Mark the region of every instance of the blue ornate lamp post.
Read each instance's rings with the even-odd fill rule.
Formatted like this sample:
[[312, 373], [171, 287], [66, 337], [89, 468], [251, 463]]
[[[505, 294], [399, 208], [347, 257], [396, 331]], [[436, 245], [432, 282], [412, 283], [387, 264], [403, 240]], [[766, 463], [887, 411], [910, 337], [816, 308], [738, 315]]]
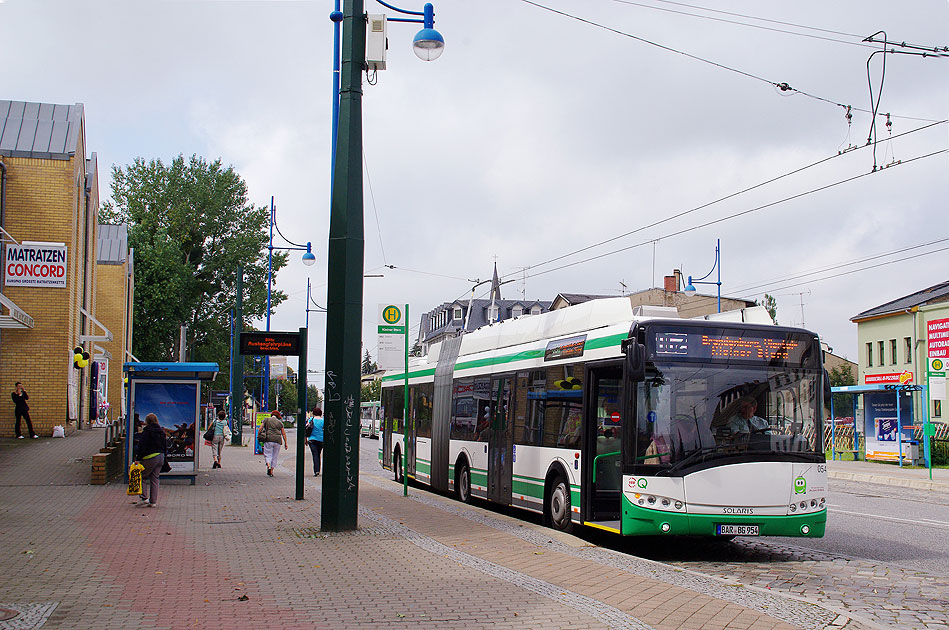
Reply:
[[[311, 243], [307, 241], [306, 245], [297, 244], [284, 237], [276, 224], [274, 200], [272, 196], [270, 210], [270, 225], [268, 249], [267, 305], [266, 320], [266, 331], [270, 333], [271, 319], [272, 273], [272, 259], [274, 250], [304, 251], [302, 261], [304, 265], [311, 266], [317, 261], [312, 251]], [[264, 363], [263, 386], [262, 388], [261, 403], [263, 411], [269, 411], [269, 387], [270, 365], [269, 356], [264, 356]], [[289, 246], [274, 246], [273, 241], [275, 227], [279, 236], [287, 242]]]
[[[720, 240], [716, 239], [715, 262], [711, 271], [701, 278], [693, 281], [692, 275], [688, 276], [688, 283], [684, 290], [688, 294], [694, 294], [696, 290], [693, 284], [712, 284], [717, 285], [718, 307], [718, 312], [721, 313], [721, 279], [720, 256]], [[717, 279], [715, 282], [709, 281], [704, 281], [712, 272], [718, 270]]]

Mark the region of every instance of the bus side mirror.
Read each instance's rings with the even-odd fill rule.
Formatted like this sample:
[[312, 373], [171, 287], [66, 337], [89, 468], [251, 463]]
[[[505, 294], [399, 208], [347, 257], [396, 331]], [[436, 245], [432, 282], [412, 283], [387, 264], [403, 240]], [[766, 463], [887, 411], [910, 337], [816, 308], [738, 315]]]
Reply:
[[824, 397], [823, 406], [829, 408], [831, 404], [832, 396], [831, 382], [830, 377], [828, 372], [825, 368], [823, 371], [823, 393]]
[[626, 351], [628, 373], [629, 377], [632, 381], [637, 382], [645, 380], [645, 367], [646, 359], [645, 346], [637, 342], [633, 342], [628, 344]]

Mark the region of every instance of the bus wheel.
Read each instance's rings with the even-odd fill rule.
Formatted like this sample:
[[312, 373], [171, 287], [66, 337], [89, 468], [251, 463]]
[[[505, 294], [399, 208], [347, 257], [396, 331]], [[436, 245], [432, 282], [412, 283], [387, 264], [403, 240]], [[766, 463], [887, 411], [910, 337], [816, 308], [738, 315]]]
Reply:
[[471, 503], [471, 482], [470, 469], [467, 464], [462, 464], [457, 475], [456, 484], [457, 495], [459, 500], [465, 503]]
[[558, 474], [554, 479], [548, 492], [547, 501], [547, 510], [549, 517], [551, 526], [559, 531], [568, 532], [572, 530], [570, 489], [562, 475]]
[[394, 480], [401, 483], [403, 481], [402, 474], [402, 466], [401, 455], [399, 451], [395, 451], [393, 457], [393, 461], [392, 466], [394, 473]]

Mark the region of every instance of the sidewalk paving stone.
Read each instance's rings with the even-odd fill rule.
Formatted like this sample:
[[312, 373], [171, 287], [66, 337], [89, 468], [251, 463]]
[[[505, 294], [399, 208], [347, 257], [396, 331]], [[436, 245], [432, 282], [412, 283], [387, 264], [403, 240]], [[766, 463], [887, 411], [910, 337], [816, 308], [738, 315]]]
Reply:
[[[358, 531], [327, 534], [319, 530], [321, 477], [307, 477], [305, 501], [294, 501], [293, 450], [282, 452], [276, 478], [266, 477], [261, 457], [242, 447], [225, 448], [222, 470], [200, 470], [196, 487], [180, 481], [162, 483], [158, 509], [136, 508], [122, 485], [88, 486], [92, 454], [101, 446], [102, 432], [88, 429], [61, 440], [44, 439], [21, 445], [0, 445], [0, 574], [0, 607], [48, 606], [47, 619], [18, 627], [69, 628], [246, 628], [275, 625], [285, 628], [506, 628], [653, 628], [657, 630], [828, 627], [838, 614], [802, 601], [796, 601], [591, 546], [572, 538], [413, 489], [407, 499], [368, 453], [362, 461]], [[852, 619], [847, 628], [861, 628]]]

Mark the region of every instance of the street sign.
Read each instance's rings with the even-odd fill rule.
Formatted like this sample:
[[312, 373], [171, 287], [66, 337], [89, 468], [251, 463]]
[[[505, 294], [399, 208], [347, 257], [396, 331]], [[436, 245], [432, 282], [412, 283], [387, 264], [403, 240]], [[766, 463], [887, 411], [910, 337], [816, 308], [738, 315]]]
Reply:
[[406, 360], [407, 329], [406, 310], [403, 306], [399, 306], [389, 303], [379, 304], [377, 352], [377, 365], [380, 369], [389, 370], [404, 369]]
[[945, 359], [949, 358], [949, 318], [933, 320], [927, 322], [927, 351], [928, 357]]
[[946, 400], [947, 389], [946, 384], [946, 369], [947, 359], [940, 357], [934, 357], [930, 356], [928, 362], [928, 370], [927, 375], [928, 377], [930, 400]]
[[280, 355], [299, 356], [299, 332], [272, 332], [241, 332], [239, 339], [239, 354], [244, 355]]

